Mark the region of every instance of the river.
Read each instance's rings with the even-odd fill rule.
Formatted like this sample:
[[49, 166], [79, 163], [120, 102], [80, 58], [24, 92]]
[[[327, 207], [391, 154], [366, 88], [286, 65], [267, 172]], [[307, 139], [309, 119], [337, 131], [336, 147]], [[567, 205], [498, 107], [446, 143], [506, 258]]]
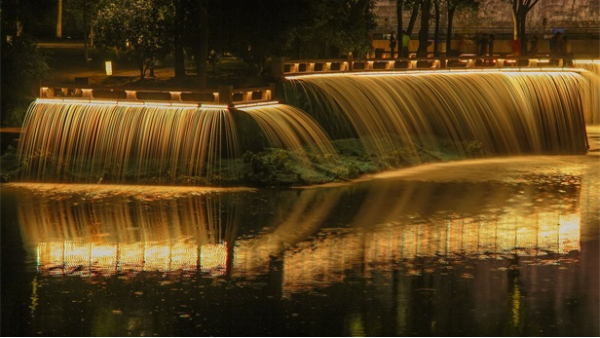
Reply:
[[501, 158], [434, 164], [378, 174], [345, 184], [289, 189], [210, 189], [206, 188], [15, 183], [2, 185], [2, 335], [51, 336], [110, 336], [115, 335], [212, 336], [599, 336], [600, 127], [588, 127], [591, 150], [583, 156], [544, 156]]

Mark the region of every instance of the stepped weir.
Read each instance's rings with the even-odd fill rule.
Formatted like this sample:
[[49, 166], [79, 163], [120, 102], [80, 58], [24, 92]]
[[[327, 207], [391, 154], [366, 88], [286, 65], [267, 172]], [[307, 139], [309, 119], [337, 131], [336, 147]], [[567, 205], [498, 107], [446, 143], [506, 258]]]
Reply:
[[23, 180], [94, 182], [131, 182], [187, 184], [217, 184], [222, 173], [236, 174], [243, 153], [268, 148], [281, 148], [294, 153], [306, 161], [314, 154], [334, 162], [338, 155], [332, 141], [342, 139], [358, 139], [370, 157], [390, 168], [399, 166], [408, 157], [418, 157], [418, 149], [449, 145], [465, 157], [471, 144], [480, 145], [486, 154], [514, 155], [521, 154], [577, 154], [586, 152], [585, 122], [597, 116], [593, 103], [598, 101], [582, 69], [512, 69], [492, 69], [384, 72], [380, 71], [344, 72], [287, 76], [278, 88], [280, 100], [275, 100], [275, 87], [240, 89], [222, 87], [216, 92], [198, 92], [182, 90], [142, 90], [91, 88], [72, 86], [46, 86], [41, 88], [39, 97], [31, 106], [25, 120], [18, 151], [22, 164]]

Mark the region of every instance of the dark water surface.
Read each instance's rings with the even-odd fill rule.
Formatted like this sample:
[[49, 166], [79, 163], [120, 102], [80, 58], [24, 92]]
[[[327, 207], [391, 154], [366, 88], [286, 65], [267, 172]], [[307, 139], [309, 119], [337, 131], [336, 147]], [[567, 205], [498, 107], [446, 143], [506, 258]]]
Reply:
[[363, 182], [310, 189], [215, 191], [161, 188], [24, 184], [2, 185], [2, 335], [132, 336], [193, 336], [347, 336], [448, 335], [489, 336], [599, 336], [599, 278], [600, 156], [589, 156], [543, 157], [451, 163], [388, 173]]

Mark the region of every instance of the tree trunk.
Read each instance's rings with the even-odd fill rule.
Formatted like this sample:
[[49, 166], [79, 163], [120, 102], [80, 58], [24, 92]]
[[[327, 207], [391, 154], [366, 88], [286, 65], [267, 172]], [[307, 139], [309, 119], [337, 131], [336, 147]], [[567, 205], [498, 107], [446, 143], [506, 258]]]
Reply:
[[527, 50], [526, 26], [526, 19], [528, 12], [527, 10], [523, 9], [520, 16], [519, 36], [521, 47], [521, 55], [526, 55], [528, 51]]
[[185, 61], [184, 57], [183, 36], [183, 32], [184, 12], [183, 7], [182, 0], [175, 0], [175, 6], [174, 39], [174, 68], [175, 78], [180, 79], [185, 77]]
[[89, 63], [88, 45], [87, 24], [87, 0], [83, 0], [83, 28], [84, 48], [84, 55], [86, 64]]
[[138, 62], [138, 67], [140, 71], [140, 80], [144, 80], [145, 78], [145, 71], [146, 73], [145, 64], [145, 60], [143, 60]]
[[415, 2], [413, 6], [413, 7], [410, 19], [406, 31], [408, 35], [412, 35], [413, 29], [414, 29], [414, 25], [418, 16], [419, 10], [419, 3], [417, 2]]
[[439, 36], [440, 16], [440, 5], [439, 0], [434, 0], [435, 20], [434, 44], [434, 56], [437, 57], [439, 56]]
[[453, 6], [449, 6], [447, 15], [448, 15], [447, 31], [446, 44], [446, 53], [447, 57], [451, 52], [452, 42], [452, 34], [453, 18], [455, 11], [456, 8]]
[[517, 11], [517, 6], [516, 1], [518, 0], [512, 0], [514, 1], [512, 10], [513, 22], [513, 40], [517, 40], [518, 39], [518, 35], [519, 29], [518, 30], [519, 24], [518, 19], [519, 21], [519, 19]]
[[89, 46], [92, 47], [94, 46], [94, 27], [93, 22], [90, 26], [89, 41]]
[[207, 69], [208, 47], [208, 37], [209, 33], [208, 22], [208, 4], [206, 0], [201, 0], [199, 6], [199, 18], [200, 22], [199, 33], [200, 38], [198, 42], [197, 49], [196, 61], [197, 71], [198, 80], [200, 88], [206, 88], [207, 82]]
[[56, 37], [58, 38], [62, 38], [62, 20], [63, 4], [63, 0], [58, 0], [58, 10], [57, 14], [56, 31]]
[[419, 33], [419, 45], [417, 53], [417, 57], [427, 57], [427, 50], [429, 41], [428, 40], [430, 12], [431, 0], [421, 0], [421, 25]]
[[404, 0], [397, 0], [397, 6], [396, 10], [397, 18], [397, 30], [398, 36], [401, 36], [401, 33], [403, 29], [403, 22], [402, 11], [403, 13]]

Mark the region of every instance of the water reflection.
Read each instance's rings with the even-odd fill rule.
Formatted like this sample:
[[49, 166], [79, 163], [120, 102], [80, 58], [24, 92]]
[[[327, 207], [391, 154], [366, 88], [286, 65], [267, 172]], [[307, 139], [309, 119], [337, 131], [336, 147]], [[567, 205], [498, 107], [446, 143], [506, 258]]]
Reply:
[[[552, 182], [551, 178], [543, 179], [544, 184], [511, 185], [488, 183], [375, 182], [356, 187], [282, 192], [240, 209], [241, 197], [234, 194], [192, 196], [176, 199], [141, 200], [128, 197], [115, 197], [97, 200], [73, 196], [56, 196], [50, 199], [44, 194], [27, 194], [19, 204], [19, 219], [30, 253], [35, 256], [38, 271], [45, 275], [74, 275], [86, 277], [115, 274], [134, 274], [144, 271], [199, 271], [215, 276], [229, 274], [235, 277], [252, 278], [268, 272], [273, 258], [283, 259], [283, 288], [286, 294], [343, 281], [344, 272], [363, 265], [366, 271], [388, 269], [399, 263], [425, 257], [446, 257], [478, 256], [490, 258], [521, 256], [545, 256], [551, 253], [564, 255], [580, 249], [580, 212], [579, 208], [580, 178], [565, 175]], [[260, 208], [266, 200], [272, 205], [275, 215], [261, 218], [262, 234], [237, 238], [233, 235], [253, 216], [245, 211]], [[337, 225], [331, 223], [333, 215], [338, 215]]]
[[[493, 164], [503, 179], [466, 180], [453, 175], [448, 167], [438, 172], [439, 181], [403, 176], [328, 188], [269, 191], [240, 191], [174, 195], [123, 191], [113, 194], [73, 189], [69, 194], [37, 188], [30, 190], [19, 188], [15, 209], [33, 278], [26, 280], [28, 312], [34, 328], [43, 334], [109, 335], [142, 334], [179, 335], [263, 335], [373, 335], [498, 335], [597, 334], [599, 185], [597, 164], [556, 167], [557, 162], [539, 163], [533, 172], [508, 169], [508, 164]], [[72, 320], [92, 322], [78, 327]]]
[[54, 275], [74, 275], [86, 277], [122, 273], [133, 274], [144, 271], [194, 271], [198, 269], [212, 275], [223, 275], [227, 262], [227, 242], [232, 240], [232, 229], [240, 224], [236, 207], [223, 210], [223, 195], [153, 201], [118, 197], [96, 200], [78, 196], [56, 196], [50, 199], [45, 195], [32, 194], [19, 204], [19, 221], [22, 227], [24, 237], [35, 257], [38, 271], [43, 274]]

